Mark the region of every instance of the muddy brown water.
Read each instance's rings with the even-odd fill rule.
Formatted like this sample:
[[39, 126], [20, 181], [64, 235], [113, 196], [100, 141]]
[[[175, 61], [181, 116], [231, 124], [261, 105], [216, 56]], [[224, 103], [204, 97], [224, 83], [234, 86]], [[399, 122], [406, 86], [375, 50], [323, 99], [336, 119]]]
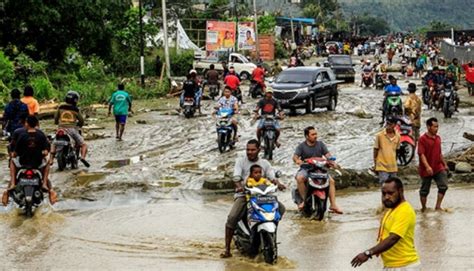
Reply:
[[[240, 256], [236, 250], [232, 259], [221, 260], [218, 256], [223, 249], [224, 222], [231, 205], [232, 194], [201, 190], [203, 180], [224, 178], [225, 172], [231, 172], [236, 157], [243, 154], [245, 142], [254, 137], [256, 124], [252, 123], [248, 115], [240, 116], [240, 139], [236, 150], [222, 154], [217, 150], [214, 122], [209, 114], [213, 105], [208, 101], [204, 101], [204, 115], [188, 120], [176, 115], [172, 109], [151, 112], [131, 118], [123, 142], [115, 142], [114, 137], [90, 141], [90, 169], [59, 172], [53, 166], [51, 178], [60, 194], [60, 201], [53, 207], [46, 204], [37, 211], [34, 218], [27, 220], [12, 206], [0, 210], [0, 231], [3, 241], [0, 246], [1, 269], [140, 269], [257, 270], [300, 269], [349, 270], [351, 257], [375, 244], [379, 220], [380, 194], [378, 190], [352, 190], [338, 191], [338, 202], [345, 212], [342, 216], [332, 215], [321, 223], [300, 218], [296, 212], [288, 191], [278, 193], [279, 197], [289, 210], [279, 227], [279, 257], [277, 266], [266, 266], [261, 258], [251, 259]], [[320, 139], [324, 141], [343, 167], [362, 169], [371, 166], [373, 138], [379, 127], [382, 92], [371, 89], [361, 89], [354, 85], [343, 85], [340, 89], [340, 96], [336, 113], [318, 109], [313, 114], [292, 116], [282, 121], [282, 147], [276, 150], [273, 165], [284, 173], [281, 181], [293, 186], [293, 173], [298, 169], [292, 164], [291, 156], [297, 144], [303, 140], [302, 129], [311, 124], [319, 129]], [[448, 211], [440, 213], [431, 210], [424, 214], [417, 212], [416, 244], [425, 270], [473, 269], [473, 234], [470, 226], [473, 222], [473, 185], [452, 186], [448, 191], [445, 202]], [[445, 153], [471, 144], [461, 134], [474, 129], [470, 108], [463, 108], [452, 119], [444, 120], [440, 112], [423, 111], [423, 119], [435, 114], [440, 120], [440, 132]], [[416, 187], [409, 187], [407, 197], [414, 207], [419, 209]], [[362, 270], [380, 269], [382, 265], [380, 259], [375, 259], [362, 266]], [[362, 109], [374, 118], [359, 118], [349, 113]], [[5, 181], [8, 180], [6, 160], [0, 166]], [[113, 134], [112, 123], [96, 123], [107, 127], [106, 133]], [[253, 109], [255, 102], [247, 98], [246, 111]], [[429, 202], [434, 205], [435, 187]], [[146, 124], [132, 124], [141, 119], [146, 120]], [[399, 82], [405, 90], [407, 83]], [[175, 102], [169, 101], [171, 108]]]

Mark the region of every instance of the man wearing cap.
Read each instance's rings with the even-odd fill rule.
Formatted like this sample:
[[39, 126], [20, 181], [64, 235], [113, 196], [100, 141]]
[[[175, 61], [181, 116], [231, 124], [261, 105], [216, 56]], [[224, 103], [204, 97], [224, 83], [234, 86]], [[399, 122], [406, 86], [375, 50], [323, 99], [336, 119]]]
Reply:
[[416, 94], [416, 84], [411, 82], [408, 86], [408, 90], [409, 94], [408, 98], [405, 102], [404, 106], [405, 110], [405, 112], [409, 117], [412, 125], [413, 135], [415, 140], [415, 144], [417, 144], [419, 137], [421, 122], [422, 101], [421, 100]]
[[[277, 113], [280, 119], [284, 118], [283, 117], [283, 112], [279, 103], [276, 99], [273, 98], [273, 91], [271, 88], [267, 88], [265, 93], [265, 97], [258, 102], [255, 111], [255, 115], [254, 119], [258, 118], [260, 113], [261, 116], [265, 115], [269, 115], [276, 116]], [[258, 125], [257, 130], [257, 138], [261, 143], [261, 132], [264, 126], [265, 119], [261, 118]], [[280, 133], [280, 126], [278, 120], [275, 120], [276, 137], [275, 144], [278, 148], [280, 145], [278, 140]]]
[[400, 135], [395, 129], [396, 123], [396, 119], [390, 115], [387, 119], [386, 126], [383, 130], [376, 134], [375, 138], [374, 149], [374, 170], [378, 173], [379, 181], [382, 185], [385, 180], [391, 177], [396, 177], [398, 169], [397, 166], [396, 153], [400, 146]]

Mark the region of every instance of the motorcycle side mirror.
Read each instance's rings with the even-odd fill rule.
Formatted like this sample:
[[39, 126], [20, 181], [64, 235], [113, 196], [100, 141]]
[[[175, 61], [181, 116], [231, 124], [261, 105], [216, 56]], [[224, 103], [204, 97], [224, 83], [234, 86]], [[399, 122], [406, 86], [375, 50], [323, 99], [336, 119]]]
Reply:
[[278, 172], [277, 170], [275, 174], [276, 178], [280, 178], [282, 175], [282, 173], [279, 169]]

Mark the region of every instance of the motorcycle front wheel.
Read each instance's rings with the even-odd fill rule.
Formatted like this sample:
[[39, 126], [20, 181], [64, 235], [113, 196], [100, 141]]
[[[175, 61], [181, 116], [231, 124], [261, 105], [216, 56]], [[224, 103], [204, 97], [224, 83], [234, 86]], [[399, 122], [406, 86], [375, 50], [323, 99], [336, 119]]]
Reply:
[[218, 138], [218, 148], [221, 154], [222, 153], [225, 151], [227, 143], [226, 145], [226, 134], [222, 133], [219, 133]]
[[409, 143], [405, 141], [406, 142], [401, 142], [399, 150], [397, 152], [397, 161], [399, 166], [405, 166], [409, 164], [412, 160], [414, 156], [415, 152], [415, 146], [410, 144]]
[[58, 165], [58, 169], [59, 171], [63, 171], [66, 167], [67, 163], [66, 154], [63, 149], [62, 151], [58, 151], [56, 154]]
[[272, 233], [264, 231], [261, 231], [261, 235], [263, 244], [263, 254], [265, 262], [269, 264], [275, 264], [277, 261], [277, 257], [278, 255], [277, 250], [276, 233]]
[[33, 217], [32, 202], [30, 202], [26, 201], [25, 208], [25, 215], [27, 218], [31, 218]]
[[274, 142], [272, 138], [272, 140], [266, 139], [265, 142], [265, 156], [266, 156], [268, 160], [272, 160], [273, 158]]
[[451, 113], [450, 109], [449, 108], [449, 104], [445, 103], [444, 102], [443, 109], [444, 117], [446, 118], [450, 118], [452, 114]]
[[314, 196], [312, 196], [316, 198], [316, 212], [314, 213], [314, 217], [319, 221], [323, 220], [326, 210], [326, 201], [324, 200], [322, 200]]

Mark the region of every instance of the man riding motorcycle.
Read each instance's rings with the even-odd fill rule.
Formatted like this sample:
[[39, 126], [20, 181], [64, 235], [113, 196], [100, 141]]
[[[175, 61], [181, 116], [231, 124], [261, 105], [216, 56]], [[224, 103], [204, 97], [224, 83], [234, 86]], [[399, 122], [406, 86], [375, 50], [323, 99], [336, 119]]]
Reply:
[[[244, 191], [244, 186], [243, 182], [247, 180], [250, 174], [250, 168], [254, 165], [259, 165], [263, 171], [263, 177], [274, 183], [281, 190], [286, 189], [286, 186], [280, 183], [276, 178], [275, 173], [270, 163], [266, 159], [259, 158], [260, 144], [257, 140], [253, 139], [248, 141], [246, 147], [246, 155], [237, 159], [234, 168], [233, 178], [235, 186], [234, 202], [231, 210], [227, 218], [225, 229], [225, 250], [221, 255], [222, 258], [233, 257], [230, 252], [230, 248], [235, 229], [238, 223], [247, 213], [247, 203]], [[279, 210], [282, 217], [285, 212], [285, 206], [279, 201]]]
[[372, 82], [374, 82], [373, 80], [374, 75], [373, 70], [374, 70], [371, 64], [371, 62], [368, 58], [365, 63], [363, 67], [362, 66], [362, 71], [361, 82], [360, 87], [362, 87], [364, 80], [364, 79], [366, 76], [370, 77]]
[[397, 84], [397, 80], [394, 76], [390, 75], [389, 78], [389, 80], [390, 84], [385, 87], [383, 104], [382, 115], [382, 120], [381, 124], [383, 124], [385, 120], [385, 117], [387, 109], [387, 98], [388, 94], [397, 94], [401, 95], [402, 93], [401, 89]]
[[205, 77], [208, 86], [212, 85], [216, 85], [217, 87], [218, 93], [220, 92], [219, 73], [215, 68], [214, 64], [210, 64], [210, 69], [206, 72]]
[[238, 125], [238, 121], [235, 116], [239, 111], [238, 101], [237, 98], [231, 95], [231, 89], [229, 86], [225, 86], [223, 93], [223, 96], [218, 100], [215, 115], [219, 109], [224, 108], [232, 109], [234, 113], [234, 116], [232, 116], [231, 120], [234, 131], [233, 140], [235, 142], [237, 138]]
[[266, 86], [264, 81], [265, 75], [265, 71], [263, 67], [261, 62], [257, 63], [257, 66], [252, 73], [252, 80], [256, 82], [260, 87], [261, 88], [263, 93], [265, 93]]
[[241, 92], [239, 88], [241, 82], [240, 81], [239, 77], [236, 75], [235, 70], [232, 66], [229, 70], [229, 74], [224, 78], [224, 84], [229, 87], [233, 96], [243, 103], [245, 103], [243, 101]]
[[[317, 141], [318, 134], [316, 128], [310, 126], [304, 129], [305, 141], [299, 144], [295, 151], [293, 158], [294, 163], [301, 167], [300, 168], [295, 177], [297, 183], [298, 191], [302, 200], [302, 201], [298, 206], [299, 210], [303, 210], [307, 195], [308, 171], [300, 166], [305, 163], [306, 159], [317, 157], [321, 158], [324, 157], [328, 158], [332, 157], [325, 144], [321, 141]], [[330, 177], [329, 199], [331, 205], [330, 210], [338, 214], [342, 214], [344, 212], [336, 205], [336, 195], [335, 197], [336, 190], [334, 178]]]
[[[9, 148], [11, 151], [12, 160], [10, 162], [10, 181], [8, 189], [3, 193], [2, 200], [3, 205], [6, 206], [9, 198], [8, 191], [14, 189], [16, 184], [16, 177], [18, 169], [13, 159], [18, 159], [21, 166], [23, 167], [41, 170], [43, 175], [42, 184], [43, 191], [48, 191], [51, 204], [56, 203], [56, 194], [51, 185], [48, 178], [50, 165], [42, 162], [49, 155], [50, 145], [48, 139], [42, 131], [36, 128], [39, 124], [38, 119], [34, 116], [28, 116], [25, 123], [25, 127], [16, 130], [12, 138]], [[40, 168], [42, 164], [45, 164], [44, 168]]]
[[[283, 117], [283, 112], [280, 105], [278, 101], [273, 98], [273, 90], [270, 88], [265, 91], [265, 97], [258, 102], [255, 111], [255, 119], [259, 118], [259, 111], [261, 111], [260, 115], [270, 115], [275, 116], [277, 113], [281, 120]], [[262, 131], [264, 127], [265, 119], [261, 118], [258, 124], [257, 131], [257, 139], [261, 142]], [[280, 125], [278, 121], [279, 120], [275, 120], [275, 127], [276, 133], [275, 144], [278, 148], [280, 145], [278, 140], [280, 133]]]
[[[68, 91], [65, 98], [65, 103], [60, 105], [55, 115], [55, 123], [60, 129], [64, 129], [68, 135], [72, 137], [76, 145], [80, 146], [80, 159], [86, 167], [90, 167], [86, 160], [87, 150], [87, 145], [84, 140], [79, 131], [79, 130], [84, 124], [84, 120], [82, 115], [77, 105], [78, 101], [80, 97], [76, 91]], [[51, 154], [50, 163], [53, 164], [56, 151], [54, 144], [51, 149]]]

